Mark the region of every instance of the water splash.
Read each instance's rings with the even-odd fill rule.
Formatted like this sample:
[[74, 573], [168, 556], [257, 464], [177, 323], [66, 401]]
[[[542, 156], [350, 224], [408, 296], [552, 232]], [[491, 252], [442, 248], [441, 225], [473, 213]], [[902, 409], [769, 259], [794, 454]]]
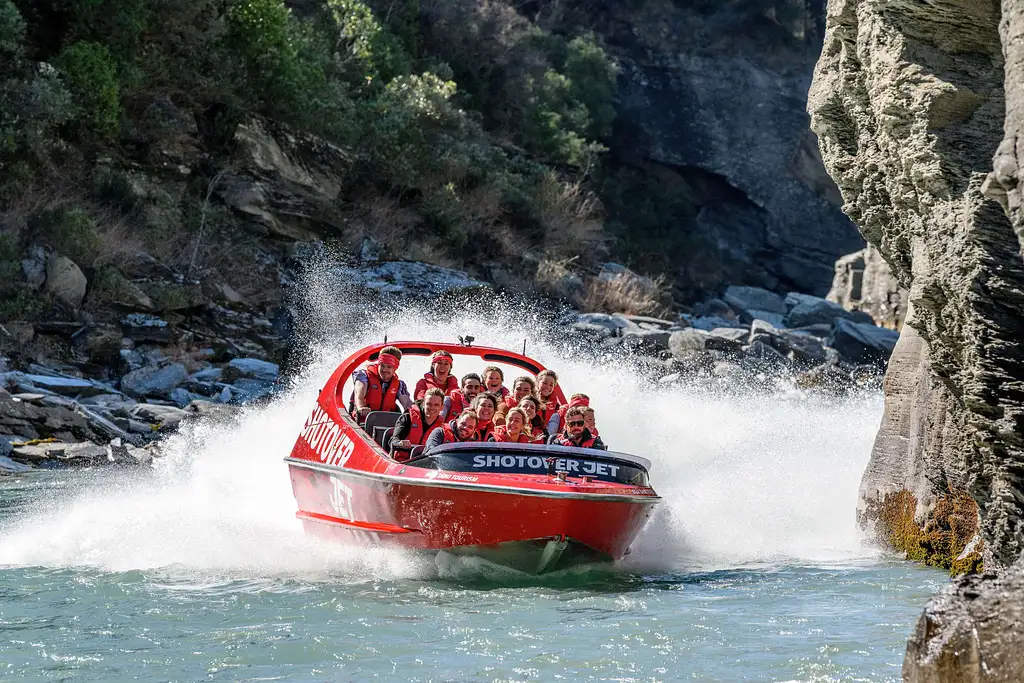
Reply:
[[[458, 575], [452, 564], [397, 551], [372, 551], [322, 544], [304, 536], [296, 520], [287, 469], [283, 462], [320, 388], [338, 362], [354, 350], [381, 339], [385, 330], [392, 339], [454, 340], [457, 335], [474, 334], [479, 344], [519, 349], [526, 338], [529, 354], [560, 372], [566, 391], [590, 394], [603, 436], [613, 449], [636, 453], [653, 460], [652, 480], [665, 502], [625, 564], [628, 569], [651, 571], [757, 563], [843, 561], [866, 555], [853, 524], [857, 490], [881, 411], [881, 397], [873, 394], [831, 400], [792, 393], [740, 396], [685, 387], [661, 388], [632, 368], [546, 339], [547, 320], [529, 310], [496, 303], [472, 314], [458, 309], [450, 317], [436, 308], [396, 310], [348, 307], [363, 314], [356, 328], [342, 325], [335, 294], [311, 287], [319, 317], [309, 329], [321, 330], [309, 347], [305, 369], [291, 389], [263, 407], [247, 409], [231, 423], [208, 424], [185, 431], [168, 440], [168, 454], [151, 474], [126, 476], [118, 472], [100, 473], [99, 481], [70, 500], [56, 492], [33, 503], [32, 510], [0, 530], [0, 565], [91, 566], [110, 571], [159, 568], [244, 576], [319, 575], [365, 581], [367, 577]], [[427, 359], [410, 359], [402, 365], [402, 377], [415, 378], [427, 370]], [[456, 363], [455, 374], [481, 370]]]

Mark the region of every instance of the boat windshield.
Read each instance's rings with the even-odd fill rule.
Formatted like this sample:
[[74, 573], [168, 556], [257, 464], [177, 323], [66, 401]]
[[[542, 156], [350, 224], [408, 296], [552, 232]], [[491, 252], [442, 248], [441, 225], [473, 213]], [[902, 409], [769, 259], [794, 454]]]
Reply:
[[649, 487], [649, 478], [647, 470], [638, 458], [618, 457], [608, 453], [585, 449], [523, 444], [462, 443], [438, 447], [428, 455], [410, 462], [418, 467], [456, 472], [533, 474], [548, 474], [555, 476], [562, 471], [570, 478], [588, 477], [594, 480]]

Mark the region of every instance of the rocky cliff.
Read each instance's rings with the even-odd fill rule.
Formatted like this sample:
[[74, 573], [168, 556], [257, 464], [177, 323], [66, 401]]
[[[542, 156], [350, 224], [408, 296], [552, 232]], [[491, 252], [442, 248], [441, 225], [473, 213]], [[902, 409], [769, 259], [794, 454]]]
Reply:
[[781, 292], [795, 290], [825, 296], [832, 280], [832, 262], [864, 245], [841, 209], [841, 197], [823, 168], [814, 136], [809, 132], [804, 102], [822, 37], [824, 1], [718, 2], [677, 3], [650, 0], [640, 3], [598, 3], [599, 11], [588, 2], [586, 20], [602, 36], [620, 65], [618, 117], [614, 137], [609, 141], [611, 166], [626, 167], [655, 179], [662, 193], [684, 192], [691, 209], [666, 229], [687, 237], [687, 251], [695, 256], [681, 259], [674, 252], [677, 284], [683, 288], [714, 290], [725, 284], [751, 285]]
[[[830, 0], [823, 51], [816, 70], [808, 105], [826, 166], [842, 192], [845, 210], [890, 265], [896, 278], [909, 291], [910, 313], [889, 369], [886, 413], [861, 490], [862, 519], [913, 557], [935, 553], [947, 567], [978, 549], [978, 541], [968, 540], [973, 516], [979, 521], [986, 563], [994, 568], [1012, 563], [1024, 546], [1024, 347], [1024, 263], [1015, 227], [1020, 225], [1015, 153], [1010, 152], [1016, 132], [1021, 93], [1017, 36], [1022, 8], [1018, 1], [946, 0], [939, 2]], [[931, 659], [956, 660], [957, 641], [926, 625], [920, 627], [904, 673], [914, 680], [976, 680], [985, 662], [1002, 668], [993, 680], [1015, 680], [999, 639], [978, 631], [972, 677], [947, 664], [926, 675], [916, 668], [922, 649], [931, 649]], [[962, 587], [929, 609], [959, 609], [957, 601], [970, 600], [974, 591]], [[991, 600], [986, 609], [998, 610], [999, 600]]]

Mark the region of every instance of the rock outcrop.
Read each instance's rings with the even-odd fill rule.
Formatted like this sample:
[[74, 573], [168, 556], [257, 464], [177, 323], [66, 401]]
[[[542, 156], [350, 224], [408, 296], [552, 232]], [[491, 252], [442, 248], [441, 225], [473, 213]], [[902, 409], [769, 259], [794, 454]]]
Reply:
[[[1004, 106], [998, 1], [952, 0], [930, 8], [915, 2], [874, 3], [842, 0], [830, 2], [825, 44], [809, 100], [813, 128], [819, 136], [824, 160], [843, 193], [846, 210], [893, 268], [894, 276], [907, 288], [914, 311], [913, 324], [930, 359], [919, 371], [932, 373], [948, 393], [946, 418], [938, 421], [906, 419], [897, 434], [908, 439], [915, 430], [929, 441], [950, 424], [961, 446], [941, 449], [941, 471], [964, 473], [961, 482], [980, 507], [983, 533], [993, 560], [1008, 564], [1020, 553], [1024, 521], [1024, 481], [1019, 470], [1024, 454], [1024, 347], [1024, 265], [1011, 223], [999, 203], [981, 192], [1001, 140]], [[933, 379], [906, 374], [901, 381], [930, 386]], [[947, 482], [939, 476], [934, 493], [941, 495]], [[890, 396], [904, 394], [890, 383]]]
[[690, 231], [704, 258], [682, 259], [678, 283], [712, 290], [724, 284], [747, 284], [781, 292], [794, 290], [825, 296], [833, 279], [830, 265], [840, 256], [862, 248], [863, 242], [841, 209], [841, 199], [832, 180], [824, 172], [814, 136], [809, 131], [804, 102], [821, 39], [824, 0], [781, 0], [770, 3], [654, 3], [588, 2], [580, 24], [592, 24], [610, 46], [621, 66], [616, 131], [609, 145], [614, 162], [643, 170], [664, 186], [678, 189], [689, 196], [697, 213], [692, 225], [676, 228]]
[[827, 299], [836, 303], [847, 310], [864, 312], [870, 316], [876, 324], [893, 329], [902, 329], [907, 311], [907, 292], [902, 288], [878, 250], [870, 243], [866, 248], [843, 257], [836, 261], [833, 283]]
[[[941, 2], [829, 0], [825, 41], [808, 104], [826, 166], [842, 192], [845, 210], [888, 263], [899, 284], [907, 289], [910, 312], [886, 379], [887, 410], [861, 489], [861, 519], [910, 555], [960, 570], [978, 567], [968, 556], [980, 548], [990, 571], [1011, 565], [1024, 551], [1024, 271], [1016, 138], [1021, 124], [1024, 5], [1011, 0], [945, 0]], [[1020, 680], [1024, 668], [1018, 634], [1024, 588], [1018, 569], [966, 579], [929, 605], [908, 648], [903, 677], [912, 681]], [[980, 540], [971, 538], [972, 520], [980, 522]]]
[[999, 576], [993, 573], [965, 577], [946, 589], [930, 603], [919, 620], [909, 642], [904, 662], [904, 680], [908, 683], [1017, 683], [1024, 679], [1024, 630], [1020, 627], [1024, 619], [1024, 601], [1018, 598], [1024, 594], [1024, 564], [1019, 563]]

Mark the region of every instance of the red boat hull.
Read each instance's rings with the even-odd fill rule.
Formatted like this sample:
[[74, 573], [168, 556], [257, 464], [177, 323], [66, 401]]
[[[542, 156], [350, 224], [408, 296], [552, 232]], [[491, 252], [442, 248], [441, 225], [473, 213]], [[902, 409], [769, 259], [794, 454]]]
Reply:
[[[516, 546], [546, 553], [539, 566], [545, 571], [559, 563], [550, 559], [555, 545], [560, 556], [568, 544], [584, 558], [618, 560], [624, 556], [660, 500], [651, 487], [578, 475], [574, 472], [529, 474], [479, 471], [447, 471], [430, 465], [402, 464], [390, 458], [337, 403], [346, 378], [376, 347], [370, 347], [342, 364], [324, 388], [287, 461], [299, 516], [308, 533], [349, 543], [396, 546], [412, 549], [466, 551], [487, 555], [489, 550]], [[565, 462], [563, 450], [573, 457], [609, 458], [605, 453], [529, 445], [516, 451], [519, 462]], [[487, 348], [471, 350], [486, 359]], [[432, 344], [431, 348], [461, 349]], [[477, 444], [482, 451], [495, 445]], [[607, 467], [588, 461], [589, 467]]]

